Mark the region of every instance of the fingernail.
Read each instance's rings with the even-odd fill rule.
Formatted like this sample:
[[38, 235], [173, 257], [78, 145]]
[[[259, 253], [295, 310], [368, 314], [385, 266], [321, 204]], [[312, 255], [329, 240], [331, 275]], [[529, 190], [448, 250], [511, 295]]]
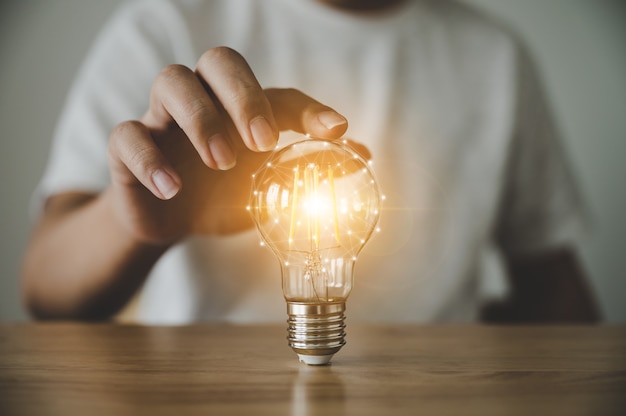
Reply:
[[218, 133], [214, 135], [209, 138], [208, 143], [211, 154], [217, 165], [220, 170], [226, 170], [230, 169], [236, 165], [236, 159], [234, 154], [230, 146], [226, 140], [223, 135]]
[[274, 131], [268, 122], [264, 117], [261, 116], [256, 118], [251, 122], [250, 127], [252, 133], [253, 139], [255, 143], [257, 148], [262, 151], [266, 151], [273, 150], [276, 145], [276, 136]]
[[154, 184], [165, 199], [170, 199], [178, 193], [179, 187], [169, 174], [163, 170], [159, 169], [152, 174], [152, 180]]
[[325, 111], [318, 114], [318, 120], [329, 130], [333, 129], [333, 128], [347, 123], [347, 121], [344, 117], [333, 111]]

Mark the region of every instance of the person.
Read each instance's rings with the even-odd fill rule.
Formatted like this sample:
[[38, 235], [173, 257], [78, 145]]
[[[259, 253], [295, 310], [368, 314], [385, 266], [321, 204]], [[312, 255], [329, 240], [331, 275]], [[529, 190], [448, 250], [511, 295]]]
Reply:
[[39, 218], [25, 256], [22, 277], [24, 302], [35, 318], [110, 319], [132, 304], [132, 320], [147, 323], [184, 323], [202, 319], [238, 322], [281, 321], [285, 319], [278, 264], [272, 255], [258, 246], [259, 238], [245, 209], [252, 174], [276, 146], [292, 138], [296, 132], [330, 140], [346, 137], [367, 148], [386, 199], [381, 221], [382, 230], [359, 258], [348, 314], [350, 320], [417, 322], [454, 320], [521, 321], [595, 321], [599, 317], [575, 248], [585, 226], [585, 209], [552, 120], [531, 59], [514, 34], [468, 7], [453, 1], [399, 0], [266, 0], [162, 0], [125, 3], [102, 31], [75, 82], [56, 131], [49, 164], [33, 199]]

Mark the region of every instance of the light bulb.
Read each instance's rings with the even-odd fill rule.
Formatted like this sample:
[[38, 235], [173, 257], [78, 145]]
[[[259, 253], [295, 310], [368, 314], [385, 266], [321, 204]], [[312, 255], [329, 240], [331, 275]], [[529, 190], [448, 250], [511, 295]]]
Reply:
[[253, 176], [253, 185], [249, 208], [263, 240], [273, 251], [280, 262], [283, 292], [287, 303], [289, 344], [303, 362], [313, 365], [327, 364], [335, 353], [345, 344], [345, 304], [353, 285], [353, 273], [358, 254], [375, 230], [380, 214], [381, 197], [374, 177], [367, 162], [345, 144], [314, 139], [305, 139], [274, 152], [267, 161]]

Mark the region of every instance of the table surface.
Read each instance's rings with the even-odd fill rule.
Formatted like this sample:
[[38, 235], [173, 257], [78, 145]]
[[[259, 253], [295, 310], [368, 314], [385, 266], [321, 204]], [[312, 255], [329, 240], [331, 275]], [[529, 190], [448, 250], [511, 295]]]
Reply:
[[299, 362], [286, 343], [285, 325], [258, 325], [246, 326], [205, 324], [173, 327], [156, 327], [107, 324], [53, 323], [0, 323], [0, 415], [130, 415], [243, 414], [266, 415], [416, 415], [476, 414], [485, 415], [535, 415], [548, 414], [581, 415], [626, 414], [626, 325], [504, 327], [476, 325], [348, 325], [347, 345], [334, 357], [331, 366], [309, 367]]

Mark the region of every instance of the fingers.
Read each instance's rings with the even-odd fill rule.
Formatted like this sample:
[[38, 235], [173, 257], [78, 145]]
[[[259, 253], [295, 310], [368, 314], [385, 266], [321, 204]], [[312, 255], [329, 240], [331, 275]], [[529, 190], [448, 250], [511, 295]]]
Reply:
[[280, 130], [292, 130], [314, 136], [319, 138], [332, 140], [341, 137], [347, 129], [348, 125], [347, 120], [341, 115], [329, 107], [322, 104], [303, 93], [294, 89], [266, 89], [265, 93], [272, 106]]
[[265, 151], [272, 150], [276, 145], [278, 137], [278, 130], [270, 103], [252, 71], [243, 57], [231, 48], [221, 47], [212, 49], [203, 54], [197, 64], [196, 73], [201, 77], [217, 100], [226, 112], [244, 143], [249, 149], [257, 151]]
[[133, 185], [137, 180], [159, 198], [164, 200], [171, 199], [181, 190], [181, 182], [180, 178], [154, 142], [147, 127], [138, 121], [128, 121], [120, 124], [113, 130], [109, 142], [109, 161], [113, 183], [121, 183], [125, 185]]
[[164, 131], [176, 125], [182, 129], [205, 164], [214, 169], [230, 169], [235, 165], [237, 152], [242, 143], [249, 149], [255, 151], [267, 151], [275, 148], [278, 138], [278, 131], [289, 129], [327, 139], [339, 138], [347, 129], [347, 120], [332, 109], [293, 89], [273, 89], [263, 90], [243, 57], [232, 49], [221, 47], [208, 50], [199, 60], [195, 71], [181, 65], [171, 65], [164, 69], [157, 78], [151, 91], [150, 108], [141, 121], [152, 131]]
[[170, 65], [161, 72], [154, 83], [151, 93], [150, 108], [142, 120], [149, 128], [157, 131], [167, 129], [172, 123], [176, 123], [185, 133], [206, 165], [214, 169], [228, 169], [236, 165], [235, 153], [223, 121], [223, 115], [194, 72], [188, 68], [181, 65]]

